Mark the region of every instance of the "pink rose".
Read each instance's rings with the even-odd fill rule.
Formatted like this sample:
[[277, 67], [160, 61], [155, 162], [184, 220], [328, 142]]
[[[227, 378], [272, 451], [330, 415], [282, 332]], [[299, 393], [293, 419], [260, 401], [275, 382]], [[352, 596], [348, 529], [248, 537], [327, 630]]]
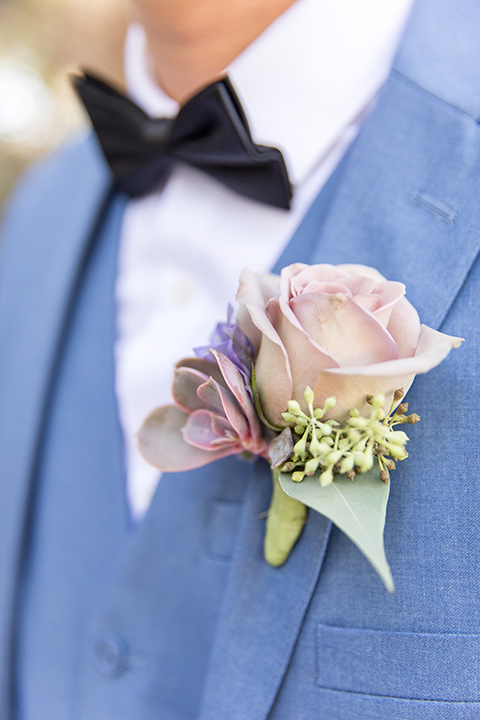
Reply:
[[322, 407], [326, 397], [335, 396], [337, 403], [330, 415], [340, 421], [344, 420], [350, 409], [355, 408], [362, 414], [369, 414], [365, 396], [385, 393], [387, 410], [390, 406], [394, 391], [399, 388], [408, 389], [417, 373], [426, 372], [441, 362], [452, 348], [460, 345], [461, 339], [448, 336], [420, 324], [417, 312], [404, 296], [405, 288], [402, 283], [389, 281], [374, 269], [359, 265], [308, 265], [297, 263], [283, 269], [280, 276], [259, 276], [246, 269], [242, 272], [237, 299], [242, 307], [238, 320], [241, 328], [254, 344], [257, 386], [265, 415], [273, 424], [280, 425], [289, 400], [294, 399], [302, 403], [305, 389], [309, 385], [315, 392], [315, 406]]

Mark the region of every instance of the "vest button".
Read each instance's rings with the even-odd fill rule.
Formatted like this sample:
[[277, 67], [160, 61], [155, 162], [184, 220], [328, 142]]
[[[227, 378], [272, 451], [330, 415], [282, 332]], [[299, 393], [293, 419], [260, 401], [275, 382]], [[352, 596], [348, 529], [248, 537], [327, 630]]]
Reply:
[[111, 679], [120, 677], [128, 668], [128, 662], [129, 656], [127, 644], [123, 638], [115, 634], [106, 634], [99, 637], [95, 644], [94, 653], [95, 665], [97, 669], [103, 676]]

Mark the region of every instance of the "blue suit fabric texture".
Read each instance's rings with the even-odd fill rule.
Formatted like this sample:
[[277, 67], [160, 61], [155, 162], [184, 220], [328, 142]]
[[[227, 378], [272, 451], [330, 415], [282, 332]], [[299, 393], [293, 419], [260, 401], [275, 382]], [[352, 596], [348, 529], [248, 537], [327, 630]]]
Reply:
[[480, 508], [478, 420], [480, 193], [480, 8], [474, 0], [421, 0], [416, 3], [393, 70], [359, 136], [311, 208], [275, 269], [295, 261], [366, 264], [407, 285], [408, 296], [426, 324], [468, 341], [443, 364], [415, 381], [407, 399], [423, 421], [411, 430], [410, 457], [393, 473], [385, 533], [386, 550], [396, 583], [396, 594], [388, 596], [372, 568], [351, 542], [320, 515], [311, 512], [304, 532], [285, 566], [273, 570], [263, 559], [264, 512], [269, 506], [271, 479], [267, 464], [230, 458], [199, 470], [164, 476], [144, 521], [136, 529], [129, 528], [121, 436], [114, 392], [114, 285], [118, 237], [127, 197], [115, 192], [95, 140], [90, 137], [58, 153], [28, 175], [10, 205], [4, 223], [0, 291], [0, 714], [1, 720], [361, 720], [470, 720], [480, 718]]

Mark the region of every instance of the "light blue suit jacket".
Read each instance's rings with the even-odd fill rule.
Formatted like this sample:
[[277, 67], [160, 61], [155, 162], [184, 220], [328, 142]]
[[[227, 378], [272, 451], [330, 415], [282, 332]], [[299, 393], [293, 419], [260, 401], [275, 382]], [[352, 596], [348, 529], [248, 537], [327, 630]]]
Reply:
[[478, 348], [480, 340], [480, 125], [480, 8], [474, 0], [418, 0], [394, 68], [357, 140], [311, 209], [277, 266], [295, 261], [364, 263], [407, 285], [408, 296], [427, 325], [468, 340], [438, 368], [416, 380], [409, 394], [410, 407], [423, 418], [411, 431], [410, 456], [393, 474], [384, 541], [397, 588], [391, 598], [359, 551], [321, 516], [311, 513], [301, 539], [283, 569], [271, 569], [262, 558], [264, 522], [259, 516], [269, 507], [270, 479], [267, 466], [228, 459], [201, 471], [164, 477], [144, 523], [129, 530], [123, 493], [122, 451], [113, 390], [113, 289], [116, 242], [126, 198], [111, 192], [109, 176], [91, 138], [55, 156], [28, 177], [6, 215], [0, 298], [0, 718], [28, 720], [268, 720], [451, 720], [480, 718], [480, 485]]

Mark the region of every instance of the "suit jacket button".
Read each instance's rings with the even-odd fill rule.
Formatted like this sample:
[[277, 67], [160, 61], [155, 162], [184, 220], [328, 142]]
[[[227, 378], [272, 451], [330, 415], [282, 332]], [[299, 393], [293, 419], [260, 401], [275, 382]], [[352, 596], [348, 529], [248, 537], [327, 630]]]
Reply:
[[95, 665], [98, 671], [105, 677], [113, 679], [122, 675], [128, 668], [128, 662], [129, 656], [127, 644], [123, 638], [114, 634], [106, 634], [99, 637], [95, 644], [94, 653]]

